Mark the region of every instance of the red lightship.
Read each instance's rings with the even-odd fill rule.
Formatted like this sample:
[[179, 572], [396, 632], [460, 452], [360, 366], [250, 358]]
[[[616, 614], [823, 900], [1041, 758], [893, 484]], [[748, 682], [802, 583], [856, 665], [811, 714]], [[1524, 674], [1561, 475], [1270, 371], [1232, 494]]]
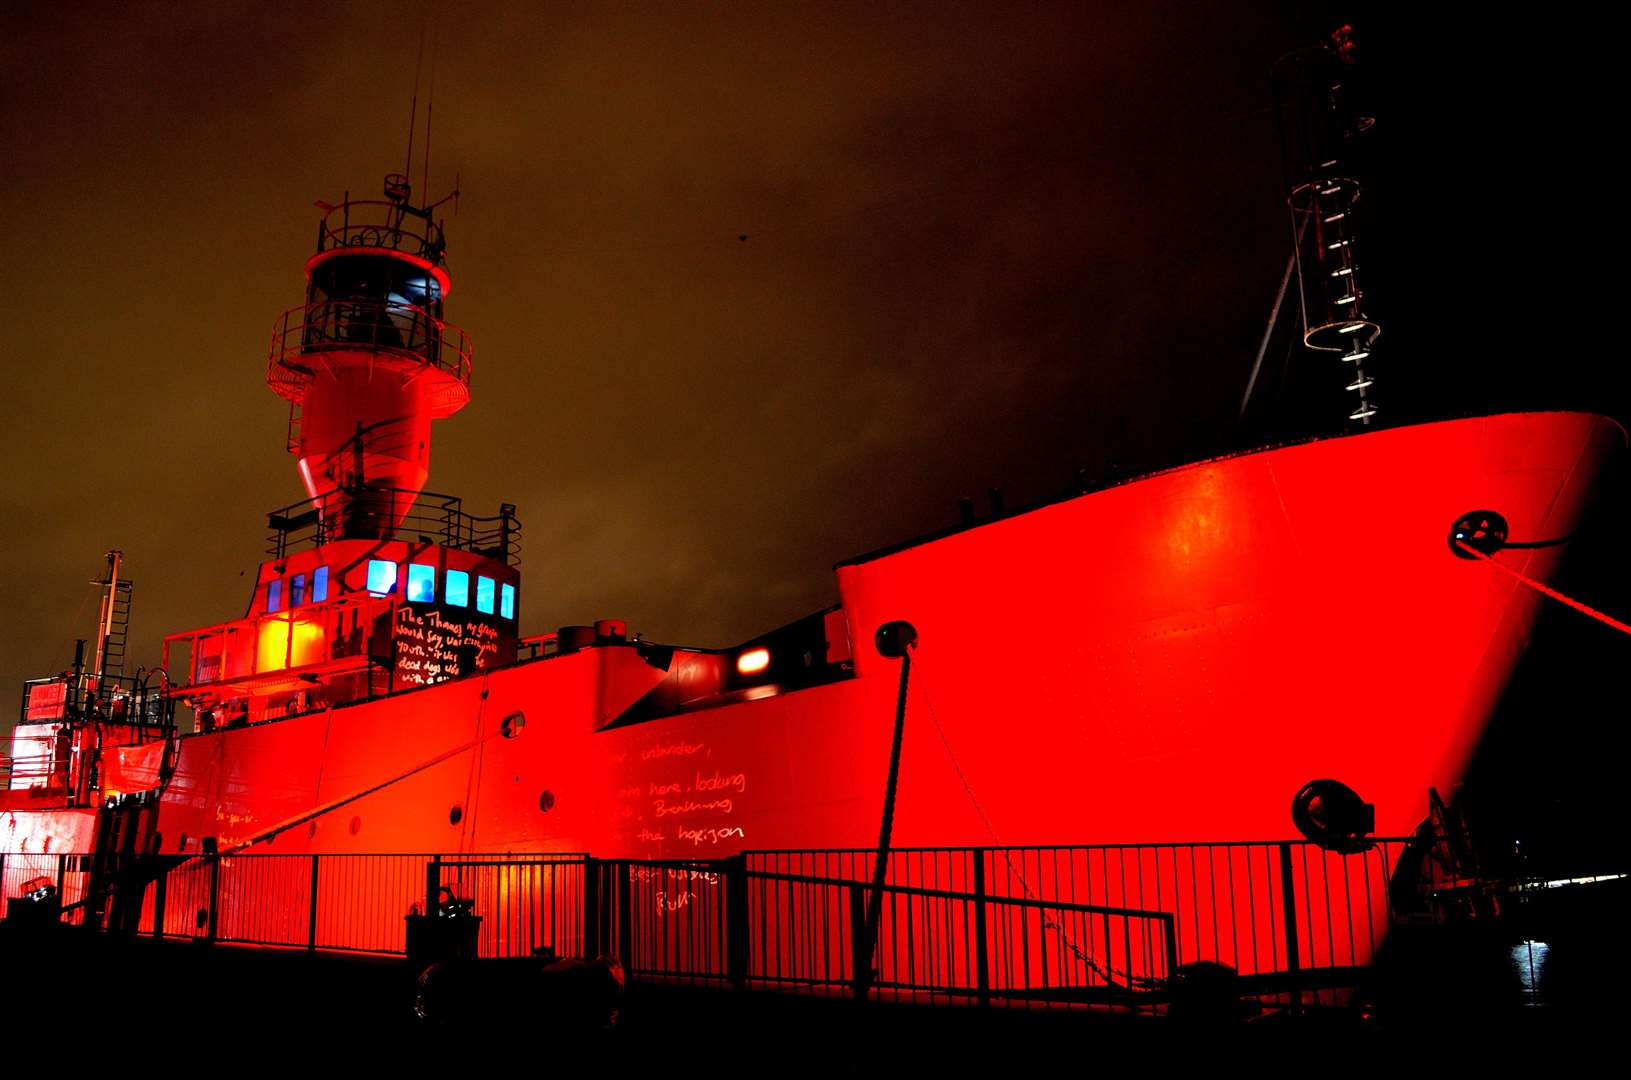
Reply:
[[[237, 871], [257, 856], [589, 853], [606, 858], [713, 860], [746, 852], [873, 848], [886, 792], [903, 662], [879, 652], [878, 628], [899, 619], [915, 627], [891, 839], [896, 849], [1275, 839], [1287, 833], [1293, 796], [1313, 779], [1337, 779], [1374, 806], [1377, 835], [1409, 835], [1426, 813], [1428, 790], [1453, 791], [1532, 628], [1538, 595], [1455, 545], [1481, 529], [1524, 543], [1489, 556], [1537, 580], [1549, 575], [1607, 458], [1626, 438], [1613, 421], [1575, 412], [1506, 414], [1368, 432], [1204, 461], [859, 557], [837, 566], [839, 604], [724, 650], [663, 645], [632, 637], [616, 619], [525, 637], [515, 509], [476, 517], [456, 499], [424, 493], [433, 425], [469, 401], [472, 348], [442, 312], [451, 288], [442, 227], [395, 177], [381, 202], [346, 201], [328, 211], [306, 271], [306, 302], [277, 321], [266, 378], [291, 409], [289, 444], [310, 499], [271, 514], [272, 543], [244, 617], [166, 637], [163, 673], [123, 679], [117, 558], [92, 667], [28, 685], [0, 809], [7, 892], [59, 854], [87, 856], [71, 868], [85, 897], [120, 865], [133, 925], [197, 933], [192, 910], [174, 899], [186, 874], [217, 873], [211, 933], [271, 902], [304, 912], [305, 885], [270, 899]], [[1044, 865], [1006, 856], [979, 871], [1011, 878], [1006, 892], [1161, 912], [1229, 902], [1230, 932], [1272, 931], [1276, 913], [1220, 878], [1185, 894], [1161, 868], [1100, 847]], [[425, 881], [415, 870], [352, 907], [331, 897], [322, 934], [347, 948], [400, 949], [403, 915]], [[1351, 907], [1380, 895], [1397, 857], [1355, 845], [1364, 885], [1301, 884], [1295, 903], [1336, 895]], [[1303, 964], [1364, 962], [1374, 939], [1340, 942], [1309, 934]], [[147, 858], [171, 876], [169, 913], [158, 912], [152, 874], [131, 894], [129, 868]], [[1324, 324], [1343, 348], [1374, 336], [1367, 320]], [[1230, 935], [1183, 923], [1179, 953]], [[197, 713], [196, 731], [177, 735], [168, 720], [178, 702]], [[961, 861], [935, 889], [965, 888], [970, 864]], [[1362, 595], [1345, 569], [1357, 557], [1366, 565]], [[1223, 958], [1246, 970], [1255, 964], [1239, 946]], [[1062, 886], [1061, 864], [1085, 880]]]

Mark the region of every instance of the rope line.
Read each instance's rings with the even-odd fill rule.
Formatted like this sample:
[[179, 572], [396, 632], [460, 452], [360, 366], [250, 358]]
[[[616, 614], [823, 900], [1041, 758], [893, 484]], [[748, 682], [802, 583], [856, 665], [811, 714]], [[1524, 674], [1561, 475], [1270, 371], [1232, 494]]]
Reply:
[[[999, 837], [965, 773], [933, 706], [928, 690], [926, 676], [920, 665], [918, 684], [928, 714], [956, 775], [995, 847], [1001, 851], [1011, 877], [1017, 880], [1028, 899], [1040, 904], [1045, 903], [1031, 888], [1023, 873], [1015, 867], [1010, 852]], [[1043, 927], [1059, 934], [1061, 941], [1078, 960], [1105, 980], [1107, 984], [1116, 985], [1118, 973], [1126, 980], [1125, 988], [1131, 990], [1133, 978], [1130, 972], [1116, 972], [1099, 964], [1072, 941], [1066, 930], [1055, 921], [1043, 914]]]
[[1631, 635], [1631, 626], [1543, 584], [1515, 569], [1497, 561], [1490, 555], [1476, 549], [1462, 540], [1455, 540], [1457, 549], [1500, 570], [1533, 589], [1621, 632]]

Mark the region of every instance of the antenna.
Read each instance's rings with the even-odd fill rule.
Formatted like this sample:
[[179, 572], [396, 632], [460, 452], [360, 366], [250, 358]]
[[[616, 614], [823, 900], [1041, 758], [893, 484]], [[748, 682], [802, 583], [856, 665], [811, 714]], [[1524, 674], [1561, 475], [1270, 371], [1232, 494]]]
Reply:
[[403, 175], [405, 179], [411, 177], [411, 168], [413, 152], [413, 145], [417, 122], [417, 100], [423, 60], [426, 27], [422, 25], [416, 64], [414, 84], [411, 102], [409, 130]]
[[[429, 169], [431, 153], [431, 137], [433, 113], [438, 38], [434, 34], [431, 39], [431, 59], [427, 108], [426, 132], [423, 156], [422, 181], [423, 198], [428, 200], [431, 190], [429, 184]], [[434, 19], [434, 7], [427, 19], [427, 23]], [[421, 52], [423, 48], [423, 31], [422, 29]]]

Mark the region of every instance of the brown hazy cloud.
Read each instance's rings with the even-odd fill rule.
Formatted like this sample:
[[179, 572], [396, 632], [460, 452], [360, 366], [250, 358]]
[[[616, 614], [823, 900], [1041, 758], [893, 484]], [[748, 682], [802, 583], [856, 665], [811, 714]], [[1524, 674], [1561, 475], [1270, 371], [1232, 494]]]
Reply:
[[955, 521], [955, 497], [1006, 483], [1011, 503], [1050, 495], [1111, 460], [1134, 465], [1205, 447], [1228, 428], [1285, 252], [1277, 153], [1267, 91], [1268, 64], [1326, 27], [1299, 4], [810, 4], [804, 5], [217, 4], [5, 5], [0, 55], [6, 318], [0, 334], [0, 686], [63, 667], [92, 624], [101, 552], [121, 546], [136, 584], [133, 661], [156, 663], [161, 634], [241, 615], [264, 543], [264, 512], [303, 495], [283, 443], [287, 409], [262, 382], [270, 324], [299, 301], [320, 198], [377, 197], [381, 174], [401, 168], [421, 25], [429, 24], [420, 114], [434, 56], [433, 194], [464, 188], [448, 229], [454, 286], [447, 312], [477, 343], [472, 406], [436, 427], [430, 485], [487, 512], [503, 500], [521, 508], [526, 629], [619, 616], [651, 638], [715, 646], [739, 640], [834, 601], [832, 562]]

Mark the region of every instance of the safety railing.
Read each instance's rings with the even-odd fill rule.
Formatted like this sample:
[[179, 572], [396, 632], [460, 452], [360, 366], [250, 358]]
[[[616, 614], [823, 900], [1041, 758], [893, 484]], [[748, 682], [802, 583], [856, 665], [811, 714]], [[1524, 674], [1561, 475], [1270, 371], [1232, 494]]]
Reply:
[[70, 763], [66, 743], [59, 753], [56, 748], [34, 753], [0, 753], [0, 790], [35, 789], [55, 786], [67, 788]]
[[1173, 915], [1164, 912], [990, 895], [977, 874], [969, 891], [885, 884], [875, 927], [867, 928], [870, 881], [747, 871], [749, 925], [772, 928], [772, 932], [751, 936], [746, 982], [786, 989], [838, 991], [910, 1001], [976, 1003], [1134, 999], [1163, 987], [1177, 967]]
[[[1389, 838], [1351, 855], [1326, 850], [1308, 841], [893, 850], [885, 879], [899, 886], [962, 894], [984, 894], [1022, 911], [1029, 904], [1074, 904], [1170, 915], [1173, 965], [1178, 968], [1203, 962], [1229, 967], [1242, 978], [1242, 985], [1297, 997], [1307, 988], [1347, 982], [1373, 959], [1391, 924], [1399, 921], [1438, 920], [1491, 903], [1487, 893], [1413, 838]], [[754, 851], [744, 855], [750, 872], [871, 881], [877, 853], [865, 850]], [[1073, 949], [1062, 929], [1051, 947]], [[1407, 873], [1394, 874], [1405, 857], [1414, 860]]]
[[439, 263], [445, 246], [443, 231], [427, 213], [410, 210], [402, 201], [368, 200], [347, 200], [329, 209], [319, 226], [318, 252], [345, 247], [386, 248]]
[[255, 855], [167, 857], [167, 863], [145, 888], [136, 931], [159, 937], [188, 937], [223, 943], [348, 952], [401, 953], [405, 950], [404, 914], [422, 895], [426, 855]]
[[593, 869], [592, 887], [599, 916], [588, 925], [587, 952], [617, 957], [630, 978], [717, 985], [740, 984], [745, 974], [745, 944], [750, 938], [749, 915], [741, 905], [741, 862], [698, 860], [598, 860]]
[[101, 678], [83, 673], [29, 680], [25, 683], [17, 724], [71, 721], [102, 721], [135, 726], [144, 738], [161, 738], [173, 719], [173, 706], [164, 694], [166, 674], [162, 667], [128, 676], [105, 674]]
[[588, 951], [584, 943], [591, 940], [585, 925], [595, 901], [587, 892], [591, 860], [582, 854], [541, 854], [444, 857], [433, 857], [426, 870], [424, 912], [446, 914], [446, 904], [466, 905], [473, 916], [481, 920], [476, 938], [478, 957], [581, 956]]
[[[757, 851], [719, 860], [602, 860], [579, 854], [491, 855], [201, 855], [135, 864], [115, 880], [127, 906], [139, 897], [139, 918], [121, 923], [145, 934], [277, 947], [402, 954], [409, 952], [408, 915], [469, 918], [477, 957], [613, 955], [631, 978], [838, 995], [1013, 1006], [1158, 1002], [1191, 964], [1222, 964], [1238, 973], [1240, 990], [1294, 1004], [1356, 980], [1393, 922], [1443, 917], [1460, 905], [1490, 902], [1491, 894], [1434, 861], [1431, 844], [1382, 839], [1365, 851], [1341, 855], [1305, 842], [933, 849], [891, 851], [875, 924], [869, 925], [875, 852], [856, 850]], [[64, 896], [86, 894], [86, 856], [5, 856], [3, 883], [9, 898], [30, 881], [55, 874]]]
[[312, 303], [285, 311], [274, 325], [269, 353], [267, 380], [274, 390], [289, 400], [297, 401], [322, 364], [321, 354], [334, 350], [362, 349], [403, 358], [442, 374], [428, 383], [434, 415], [446, 416], [469, 401], [473, 346], [462, 329], [410, 304], [364, 299], [344, 299]]
[[[366, 491], [336, 490], [268, 512], [268, 555], [282, 560], [289, 552], [314, 547], [357, 534], [366, 538], [432, 542], [498, 559], [508, 565], [519, 565], [521, 525], [512, 504], [501, 504], [497, 514], [483, 517], [464, 512], [460, 497], [402, 489], [369, 487]], [[359, 511], [367, 517], [366, 528], [351, 529], [353, 511]]]
[[174, 737], [174, 702], [166, 699], [167, 675], [162, 667], [132, 676], [107, 675], [99, 679], [80, 673], [30, 681], [25, 684], [18, 726], [0, 752], [0, 791], [33, 790], [36, 795], [65, 799], [77, 806], [96, 801], [100, 765], [107, 754], [121, 748], [166, 742]]

